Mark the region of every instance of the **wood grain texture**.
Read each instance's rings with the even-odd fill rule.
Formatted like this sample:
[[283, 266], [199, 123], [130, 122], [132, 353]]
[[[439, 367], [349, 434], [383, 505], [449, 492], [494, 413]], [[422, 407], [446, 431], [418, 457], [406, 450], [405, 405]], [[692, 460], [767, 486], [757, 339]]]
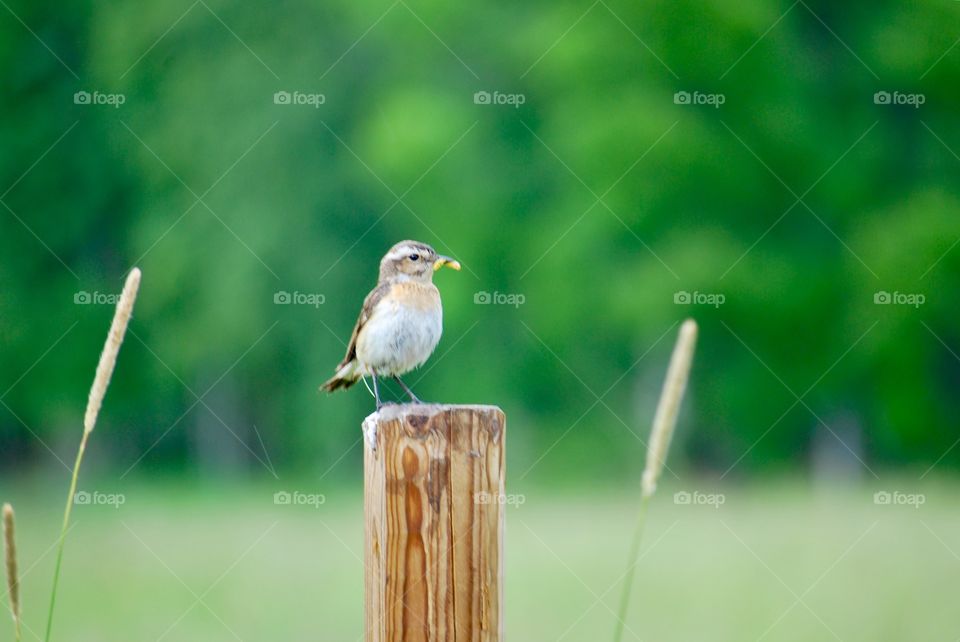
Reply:
[[364, 420], [366, 642], [499, 642], [503, 639], [502, 576], [503, 563], [505, 415], [495, 406], [450, 406], [427, 404], [387, 406]]

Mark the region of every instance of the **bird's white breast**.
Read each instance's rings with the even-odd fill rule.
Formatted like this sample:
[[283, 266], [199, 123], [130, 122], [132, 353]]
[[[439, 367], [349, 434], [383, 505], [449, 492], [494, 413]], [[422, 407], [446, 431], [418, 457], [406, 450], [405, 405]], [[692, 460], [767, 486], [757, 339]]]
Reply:
[[357, 344], [357, 357], [362, 374], [376, 374], [385, 376], [400, 375], [420, 366], [431, 355], [439, 341], [442, 331], [442, 309], [436, 289], [431, 285], [427, 291], [409, 293], [402, 285], [399, 292], [389, 294], [379, 301], [369, 319], [359, 334]]

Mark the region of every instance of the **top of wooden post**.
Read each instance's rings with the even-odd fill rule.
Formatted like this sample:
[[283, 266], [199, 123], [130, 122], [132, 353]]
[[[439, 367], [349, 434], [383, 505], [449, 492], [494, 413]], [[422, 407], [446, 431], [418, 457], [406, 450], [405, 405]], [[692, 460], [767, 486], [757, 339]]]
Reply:
[[376, 450], [376, 434], [377, 426], [383, 423], [397, 421], [410, 425], [415, 428], [432, 424], [434, 419], [441, 415], [464, 412], [475, 415], [486, 416], [492, 415], [492, 423], [502, 428], [505, 418], [503, 411], [498, 406], [479, 404], [467, 404], [408, 403], [404, 404], [387, 404], [365, 418], [362, 425], [364, 435], [368, 445], [372, 450]]

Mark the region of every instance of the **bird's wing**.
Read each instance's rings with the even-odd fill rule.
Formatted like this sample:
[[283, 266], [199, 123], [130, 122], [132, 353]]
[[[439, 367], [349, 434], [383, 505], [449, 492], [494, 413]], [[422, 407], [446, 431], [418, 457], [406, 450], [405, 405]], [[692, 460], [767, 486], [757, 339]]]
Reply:
[[370, 292], [365, 299], [357, 321], [354, 327], [344, 358], [338, 366], [338, 370], [353, 360], [356, 356], [356, 351], [357, 341], [359, 333], [371, 316], [376, 305], [389, 291], [392, 285], [388, 283], [384, 283], [379, 285]]

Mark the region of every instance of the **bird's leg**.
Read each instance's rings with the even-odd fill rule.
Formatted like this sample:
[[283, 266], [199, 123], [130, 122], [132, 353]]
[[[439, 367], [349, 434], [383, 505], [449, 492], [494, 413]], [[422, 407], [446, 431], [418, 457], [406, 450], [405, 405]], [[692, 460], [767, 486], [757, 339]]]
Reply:
[[400, 378], [400, 377], [394, 374], [394, 378], [408, 395], [414, 403], [423, 403], [413, 392]]
[[383, 405], [381, 402], [379, 393], [378, 378], [375, 372], [372, 375], [373, 389], [375, 398], [376, 410], [379, 411]]

